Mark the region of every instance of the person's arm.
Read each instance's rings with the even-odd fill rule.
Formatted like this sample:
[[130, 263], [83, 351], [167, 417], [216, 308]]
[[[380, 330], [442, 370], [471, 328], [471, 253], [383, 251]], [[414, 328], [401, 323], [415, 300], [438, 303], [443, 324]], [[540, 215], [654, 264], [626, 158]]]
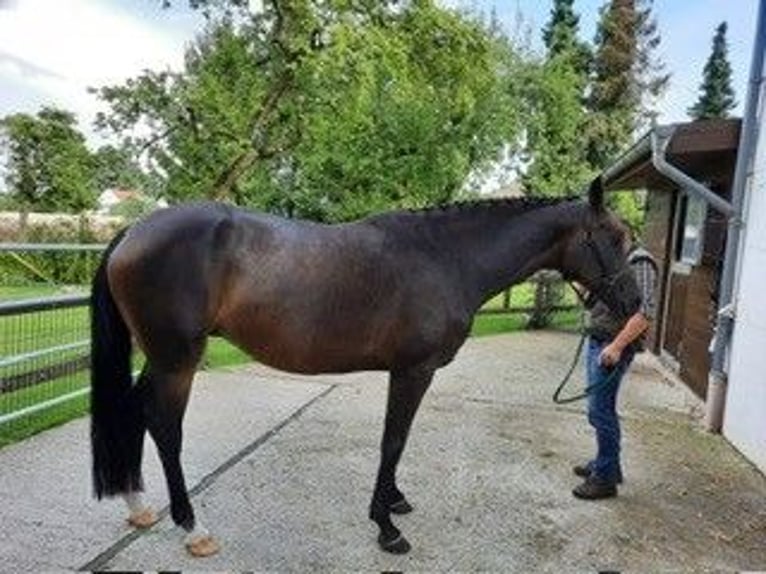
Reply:
[[607, 366], [612, 366], [619, 362], [621, 356], [624, 349], [643, 334], [650, 325], [648, 318], [640, 311], [630, 317], [616, 337], [606, 346], [602, 350], [599, 360], [600, 364]]
[[599, 358], [600, 364], [608, 367], [616, 364], [620, 359], [625, 348], [638, 338], [647, 330], [655, 313], [654, 289], [655, 281], [655, 272], [650, 263], [643, 261], [632, 265], [641, 294], [641, 304], [636, 313], [629, 318], [621, 330], [609, 344], [603, 348]]

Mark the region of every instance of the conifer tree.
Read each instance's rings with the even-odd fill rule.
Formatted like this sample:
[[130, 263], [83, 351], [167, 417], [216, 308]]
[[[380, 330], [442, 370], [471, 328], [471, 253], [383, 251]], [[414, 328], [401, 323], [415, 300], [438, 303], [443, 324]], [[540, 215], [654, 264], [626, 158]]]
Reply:
[[571, 57], [576, 70], [584, 74], [589, 64], [590, 51], [586, 45], [578, 39], [579, 17], [574, 11], [573, 4], [575, 0], [554, 0], [550, 15], [550, 19], [543, 29], [543, 40], [547, 50], [548, 59], [565, 56]]
[[717, 28], [712, 43], [712, 51], [703, 69], [703, 80], [700, 86], [700, 96], [697, 102], [688, 109], [688, 114], [694, 119], [719, 118], [725, 118], [729, 116], [729, 112], [736, 106], [735, 95], [731, 83], [732, 70], [728, 58], [728, 46], [726, 38], [727, 26], [726, 22], [722, 22]]
[[636, 129], [653, 115], [652, 99], [660, 94], [667, 85], [670, 76], [663, 72], [663, 64], [653, 55], [660, 42], [657, 24], [651, 13], [652, 0], [610, 0], [601, 8], [601, 15], [596, 34], [591, 83], [588, 97], [589, 123], [588, 160], [596, 168], [603, 168], [630, 142]]

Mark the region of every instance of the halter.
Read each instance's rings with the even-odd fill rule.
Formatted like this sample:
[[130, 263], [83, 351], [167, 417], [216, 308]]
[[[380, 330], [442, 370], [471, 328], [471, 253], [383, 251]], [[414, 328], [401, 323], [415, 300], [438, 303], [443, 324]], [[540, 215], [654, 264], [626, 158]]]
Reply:
[[597, 243], [593, 240], [591, 230], [586, 232], [585, 244], [592, 249], [601, 272], [594, 287], [585, 299], [577, 289], [576, 291], [588, 309], [595, 304], [595, 300], [600, 299], [600, 296], [605, 290], [613, 288], [619, 279], [630, 272], [630, 268], [626, 266], [614, 272], [608, 272], [608, 267], [606, 264], [605, 259]]
[[586, 309], [592, 308], [600, 297], [607, 289], [611, 289], [622, 276], [630, 272], [630, 268], [626, 266], [625, 268], [610, 273], [604, 257], [598, 245], [592, 238], [592, 232], [588, 229], [584, 242], [593, 252], [601, 272], [598, 277], [593, 288], [588, 290], [588, 294], [584, 295], [574, 284], [570, 279], [568, 282]]

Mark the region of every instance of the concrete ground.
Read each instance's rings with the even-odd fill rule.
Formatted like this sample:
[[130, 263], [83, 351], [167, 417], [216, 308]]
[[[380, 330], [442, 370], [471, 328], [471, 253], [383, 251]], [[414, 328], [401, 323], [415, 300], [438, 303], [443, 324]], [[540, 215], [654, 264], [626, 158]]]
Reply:
[[[766, 480], [721, 437], [704, 433], [694, 415], [696, 403], [676, 382], [652, 369], [652, 357], [640, 357], [622, 394], [625, 479], [618, 498], [599, 502], [578, 501], [569, 493], [577, 481], [570, 466], [589, 458], [594, 442], [580, 404], [555, 407], [549, 397], [569, 363], [578, 339], [571, 335], [543, 332], [470, 339], [451, 366], [439, 372], [420, 410], [399, 471], [400, 485], [416, 508], [412, 514], [395, 519], [414, 547], [407, 556], [392, 556], [377, 550], [375, 525], [365, 517], [377, 464], [386, 389], [386, 375], [368, 372], [344, 376], [297, 377], [255, 366], [198, 375], [187, 417], [184, 462], [197, 514], [223, 545], [220, 554], [206, 559], [190, 559], [181, 545], [182, 534], [167, 517], [144, 534], [128, 529], [121, 501], [94, 502], [90, 494], [87, 420], [79, 420], [0, 451], [0, 572], [79, 569], [312, 571], [316, 570], [537, 571], [628, 570], [653, 571], [757, 570], [766, 568]], [[166, 494], [155, 451], [148, 441], [146, 466], [147, 497], [159, 508], [166, 506]]]

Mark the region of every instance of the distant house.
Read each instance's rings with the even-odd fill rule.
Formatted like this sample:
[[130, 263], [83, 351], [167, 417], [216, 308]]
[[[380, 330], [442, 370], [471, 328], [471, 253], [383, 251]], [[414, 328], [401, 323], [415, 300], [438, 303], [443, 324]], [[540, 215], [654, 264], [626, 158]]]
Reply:
[[108, 188], [101, 193], [98, 198], [98, 213], [105, 214], [109, 214], [114, 207], [126, 201], [131, 200], [141, 201], [146, 198], [140, 191], [128, 189], [114, 188]]
[[517, 197], [522, 197], [525, 195], [525, 191], [520, 180], [514, 179], [507, 183], [485, 192], [480, 192], [481, 198], [492, 199], [510, 198]]
[[150, 203], [158, 208], [167, 207], [167, 203], [163, 200], [155, 201], [138, 190], [117, 188], [110, 188], [105, 190], [99, 195], [97, 211], [100, 214], [110, 214], [119, 205], [127, 202]]

